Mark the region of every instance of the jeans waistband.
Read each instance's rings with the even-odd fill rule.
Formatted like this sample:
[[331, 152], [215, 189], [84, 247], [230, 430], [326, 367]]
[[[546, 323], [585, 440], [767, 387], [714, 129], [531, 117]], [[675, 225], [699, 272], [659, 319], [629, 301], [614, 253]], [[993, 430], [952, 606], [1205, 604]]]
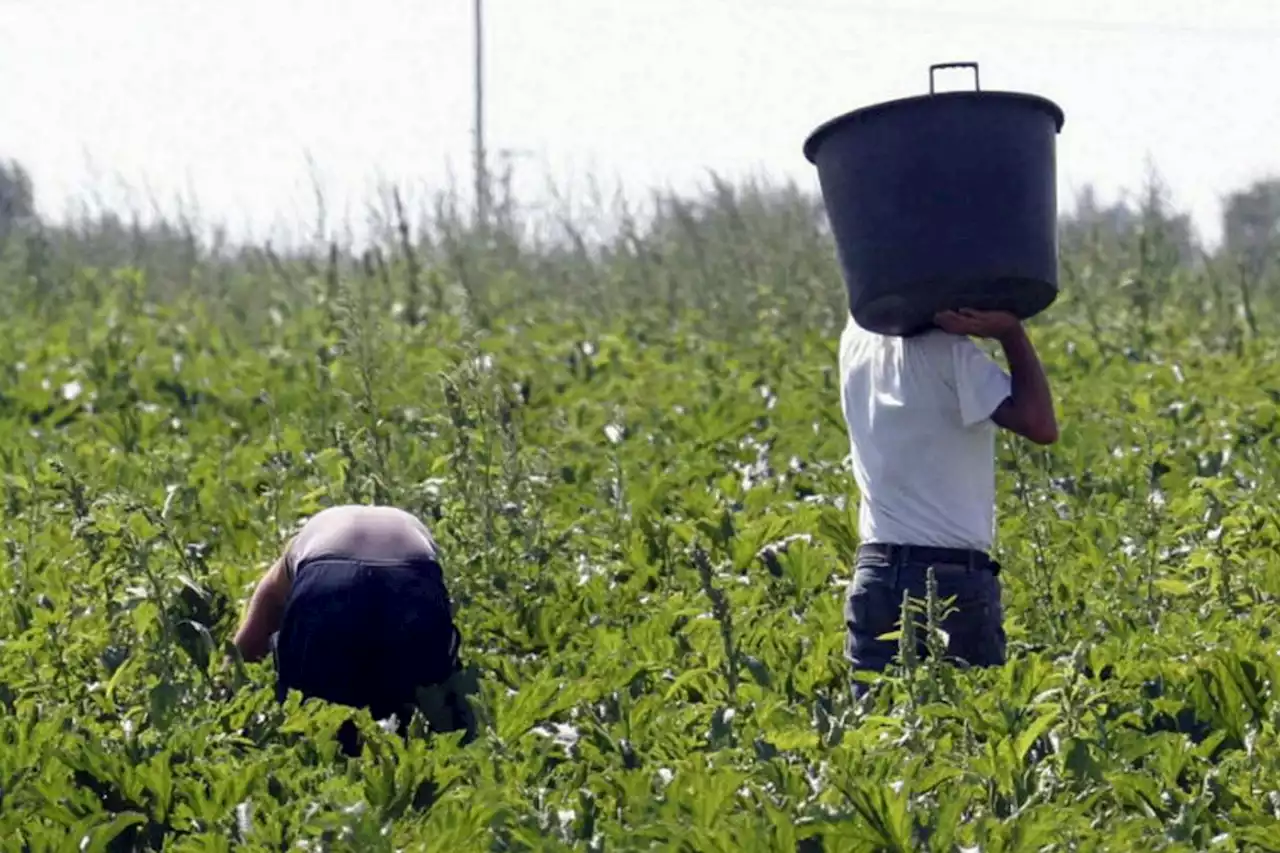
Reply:
[[873, 555], [895, 565], [904, 565], [908, 563], [923, 563], [966, 566], [970, 569], [985, 569], [997, 576], [1000, 572], [1000, 565], [985, 551], [957, 548], [949, 548], [883, 543], [864, 543], [858, 546], [858, 554]]

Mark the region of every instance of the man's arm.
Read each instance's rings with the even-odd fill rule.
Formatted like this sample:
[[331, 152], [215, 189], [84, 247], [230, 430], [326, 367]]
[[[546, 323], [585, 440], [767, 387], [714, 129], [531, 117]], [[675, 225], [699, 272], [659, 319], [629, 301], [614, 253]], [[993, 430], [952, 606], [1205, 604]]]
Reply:
[[1020, 323], [998, 338], [1010, 368], [1012, 394], [993, 412], [992, 419], [999, 426], [1012, 431], [1038, 444], [1047, 445], [1055, 443], [1059, 436], [1053, 399], [1045, 373], [1034, 347]]
[[1010, 369], [1010, 394], [992, 413], [991, 418], [998, 425], [1039, 444], [1046, 445], [1056, 442], [1059, 434], [1051, 391], [1038, 356], [1020, 321], [1013, 315], [1006, 312], [984, 312], [964, 310], [957, 312], [944, 312], [935, 319], [939, 326], [949, 333], [997, 339], [1001, 345]]
[[291, 586], [283, 556], [276, 560], [256, 588], [251, 598], [243, 621], [233, 641], [246, 661], [258, 661], [268, 653], [271, 635], [279, 629]]

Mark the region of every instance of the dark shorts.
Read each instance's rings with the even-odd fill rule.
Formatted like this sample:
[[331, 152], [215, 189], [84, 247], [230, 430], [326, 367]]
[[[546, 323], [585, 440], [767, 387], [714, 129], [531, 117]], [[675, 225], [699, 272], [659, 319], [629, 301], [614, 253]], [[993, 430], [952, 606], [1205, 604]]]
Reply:
[[[876, 638], [899, 629], [904, 591], [916, 599], [925, 600], [928, 566], [934, 567], [939, 600], [954, 597], [952, 614], [945, 618], [940, 627], [948, 634], [947, 656], [978, 667], [1003, 665], [1007, 657], [998, 565], [979, 553], [966, 560], [950, 557], [948, 562], [940, 562], [926, 549], [905, 549], [870, 546], [859, 549], [855, 572], [846, 596], [845, 617], [847, 627], [846, 656], [856, 670], [883, 671], [898, 652], [898, 639], [884, 640]], [[917, 655], [925, 657], [922, 631]]]
[[373, 564], [352, 560], [315, 560], [299, 565], [276, 641], [277, 698], [283, 701], [291, 688], [305, 695], [356, 708], [368, 708], [376, 720], [396, 714], [403, 724], [413, 707], [417, 687], [444, 683], [459, 667], [460, 637], [452, 619], [449, 597], [439, 565], [433, 561], [404, 565]]

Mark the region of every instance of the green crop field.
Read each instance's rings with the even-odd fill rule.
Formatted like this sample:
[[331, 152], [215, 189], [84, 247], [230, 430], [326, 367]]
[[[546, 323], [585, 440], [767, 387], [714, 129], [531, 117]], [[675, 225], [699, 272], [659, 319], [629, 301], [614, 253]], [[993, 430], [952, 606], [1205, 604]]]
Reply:
[[[1062, 441], [1048, 450], [1000, 440], [1000, 538], [1011, 663], [979, 673], [907, 659], [862, 708], [851, 699], [841, 608], [856, 543], [856, 499], [839, 405], [835, 347], [845, 308], [842, 286], [816, 201], [789, 190], [717, 185], [700, 199], [663, 198], [656, 218], [602, 237], [569, 222], [553, 234], [524, 231], [512, 212], [481, 234], [444, 209], [428, 223], [390, 224], [377, 252], [209, 251], [175, 234], [121, 230], [113, 241], [35, 232], [9, 241], [0, 282], [0, 441], [4, 599], [0, 599], [0, 849], [18, 851], [420, 850], [1029, 851], [1280, 849], [1280, 525], [1280, 354], [1275, 283], [1219, 256], [1178, 258], [1155, 223], [1121, 238], [1064, 238], [1062, 298], [1030, 326], [1057, 395]], [[423, 717], [406, 743], [363, 715], [364, 754], [344, 759], [333, 740], [344, 709], [274, 703], [272, 665], [238, 663], [229, 642], [250, 589], [300, 520], [332, 502], [389, 502], [422, 514], [440, 539], [464, 644], [477, 736], [432, 735]]]

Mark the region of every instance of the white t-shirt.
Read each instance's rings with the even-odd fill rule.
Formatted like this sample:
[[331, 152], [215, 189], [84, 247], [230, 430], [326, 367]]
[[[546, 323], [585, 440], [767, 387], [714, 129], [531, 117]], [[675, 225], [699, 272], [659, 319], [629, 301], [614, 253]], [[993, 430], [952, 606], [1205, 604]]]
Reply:
[[990, 550], [995, 534], [994, 434], [997, 428], [989, 416], [1012, 391], [1009, 376], [969, 338], [934, 330], [909, 339], [866, 332], [850, 318], [840, 341], [841, 401], [851, 444], [853, 471], [861, 496], [859, 517], [860, 537], [863, 542]]

